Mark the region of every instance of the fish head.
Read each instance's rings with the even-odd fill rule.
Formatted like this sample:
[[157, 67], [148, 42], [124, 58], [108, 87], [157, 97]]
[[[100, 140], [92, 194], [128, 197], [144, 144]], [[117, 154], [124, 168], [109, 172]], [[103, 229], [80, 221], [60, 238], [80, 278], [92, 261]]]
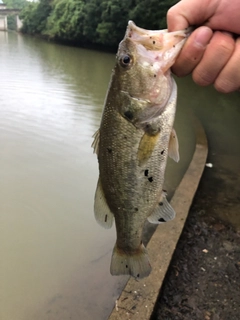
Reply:
[[117, 60], [115, 68], [115, 77], [118, 90], [128, 93], [131, 97], [147, 101], [151, 104], [160, 106], [166, 104], [171, 92], [172, 87], [171, 74], [170, 69], [187, 38], [190, 30], [185, 30], [174, 32], [169, 32], [166, 30], [160, 30], [156, 31], [146, 30], [138, 27], [131, 21], [129, 21], [124, 39], [120, 42], [116, 58]]

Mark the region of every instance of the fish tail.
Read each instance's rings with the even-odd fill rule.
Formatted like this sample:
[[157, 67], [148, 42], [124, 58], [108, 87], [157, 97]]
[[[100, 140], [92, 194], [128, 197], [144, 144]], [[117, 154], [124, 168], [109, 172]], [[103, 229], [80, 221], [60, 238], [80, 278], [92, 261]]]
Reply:
[[143, 244], [141, 244], [137, 250], [131, 253], [127, 253], [117, 247], [117, 243], [113, 250], [110, 271], [112, 275], [130, 275], [138, 279], [146, 277], [150, 274], [151, 270], [151, 266], [148, 257], [147, 250]]

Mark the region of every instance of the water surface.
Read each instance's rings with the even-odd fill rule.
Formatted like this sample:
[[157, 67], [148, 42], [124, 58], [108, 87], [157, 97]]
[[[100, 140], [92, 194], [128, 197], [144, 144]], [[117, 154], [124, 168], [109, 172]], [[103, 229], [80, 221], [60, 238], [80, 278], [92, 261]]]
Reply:
[[[109, 272], [111, 253], [115, 240], [115, 229], [107, 230], [101, 228], [94, 220], [93, 201], [98, 175], [97, 160], [91, 149], [92, 137], [99, 125], [103, 103], [115, 57], [111, 54], [48, 43], [44, 41], [11, 33], [0, 32], [0, 213], [0, 320], [15, 320], [106, 319], [110, 312], [126, 279], [125, 277], [112, 277]], [[187, 105], [180, 98], [176, 124], [181, 150], [181, 160], [179, 164], [169, 161], [166, 180], [166, 187], [171, 195], [186, 169], [194, 149], [194, 139], [189, 121]]]

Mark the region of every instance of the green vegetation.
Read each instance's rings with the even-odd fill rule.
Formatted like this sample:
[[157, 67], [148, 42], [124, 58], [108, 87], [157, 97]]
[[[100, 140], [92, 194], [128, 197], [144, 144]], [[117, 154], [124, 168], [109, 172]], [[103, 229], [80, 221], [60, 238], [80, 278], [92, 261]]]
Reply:
[[49, 16], [52, 11], [52, 7], [49, 0], [42, 0], [39, 2], [31, 2], [21, 11], [20, 18], [23, 22], [22, 32], [30, 34], [43, 34], [44, 31], [46, 27], [47, 20]]
[[77, 41], [79, 39], [84, 40], [83, 31], [84, 7], [84, 2], [77, 0], [60, 0], [55, 2], [53, 6], [54, 10], [53, 9], [48, 19], [46, 27], [44, 33], [51, 38], [73, 41]]
[[16, 25], [16, 19], [15, 15], [9, 15], [7, 18], [7, 25], [9, 30], [16, 30], [17, 26]]
[[[169, 7], [176, 3], [178, 0], [167, 0], [163, 1], [157, 0], [41, 0], [38, 2], [30, 2], [22, 11], [20, 17], [23, 21], [23, 25], [22, 32], [30, 34], [38, 34], [51, 39], [73, 42], [80, 45], [91, 44], [115, 48], [123, 36], [125, 31], [128, 20], [132, 20], [138, 25], [144, 28], [151, 29], [161, 29], [166, 27], [166, 13]], [[24, 0], [7, 0], [10, 1], [26, 1]]]
[[29, 2], [26, 0], [5, 0], [3, 1], [5, 5], [6, 4], [8, 9], [23, 9]]

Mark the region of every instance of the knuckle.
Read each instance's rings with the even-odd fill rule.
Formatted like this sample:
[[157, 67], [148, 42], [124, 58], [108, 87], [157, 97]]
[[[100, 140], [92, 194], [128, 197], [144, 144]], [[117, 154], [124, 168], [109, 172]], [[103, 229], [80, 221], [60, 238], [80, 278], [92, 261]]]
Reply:
[[221, 55], [229, 57], [233, 52], [235, 47], [235, 43], [233, 38], [225, 34], [219, 34], [219, 33], [215, 35], [215, 38], [213, 42], [213, 47], [215, 47], [214, 49], [218, 51]]
[[219, 50], [221, 50], [221, 53], [225, 55], [226, 56], [231, 56], [231, 55], [234, 50], [234, 43], [232, 41], [228, 41], [222, 40], [221, 42], [220, 40], [219, 46]]
[[212, 74], [208, 72], [205, 70], [201, 70], [195, 69], [193, 72], [192, 77], [195, 83], [201, 86], [206, 86], [212, 84], [214, 80]]
[[171, 7], [167, 12], [167, 20], [170, 20], [174, 18], [175, 13], [173, 12], [175, 12], [174, 7]]
[[214, 83], [214, 87], [218, 92], [225, 93], [229, 93], [235, 91], [237, 88], [236, 83], [233, 83], [230, 79], [226, 79], [218, 78]]

